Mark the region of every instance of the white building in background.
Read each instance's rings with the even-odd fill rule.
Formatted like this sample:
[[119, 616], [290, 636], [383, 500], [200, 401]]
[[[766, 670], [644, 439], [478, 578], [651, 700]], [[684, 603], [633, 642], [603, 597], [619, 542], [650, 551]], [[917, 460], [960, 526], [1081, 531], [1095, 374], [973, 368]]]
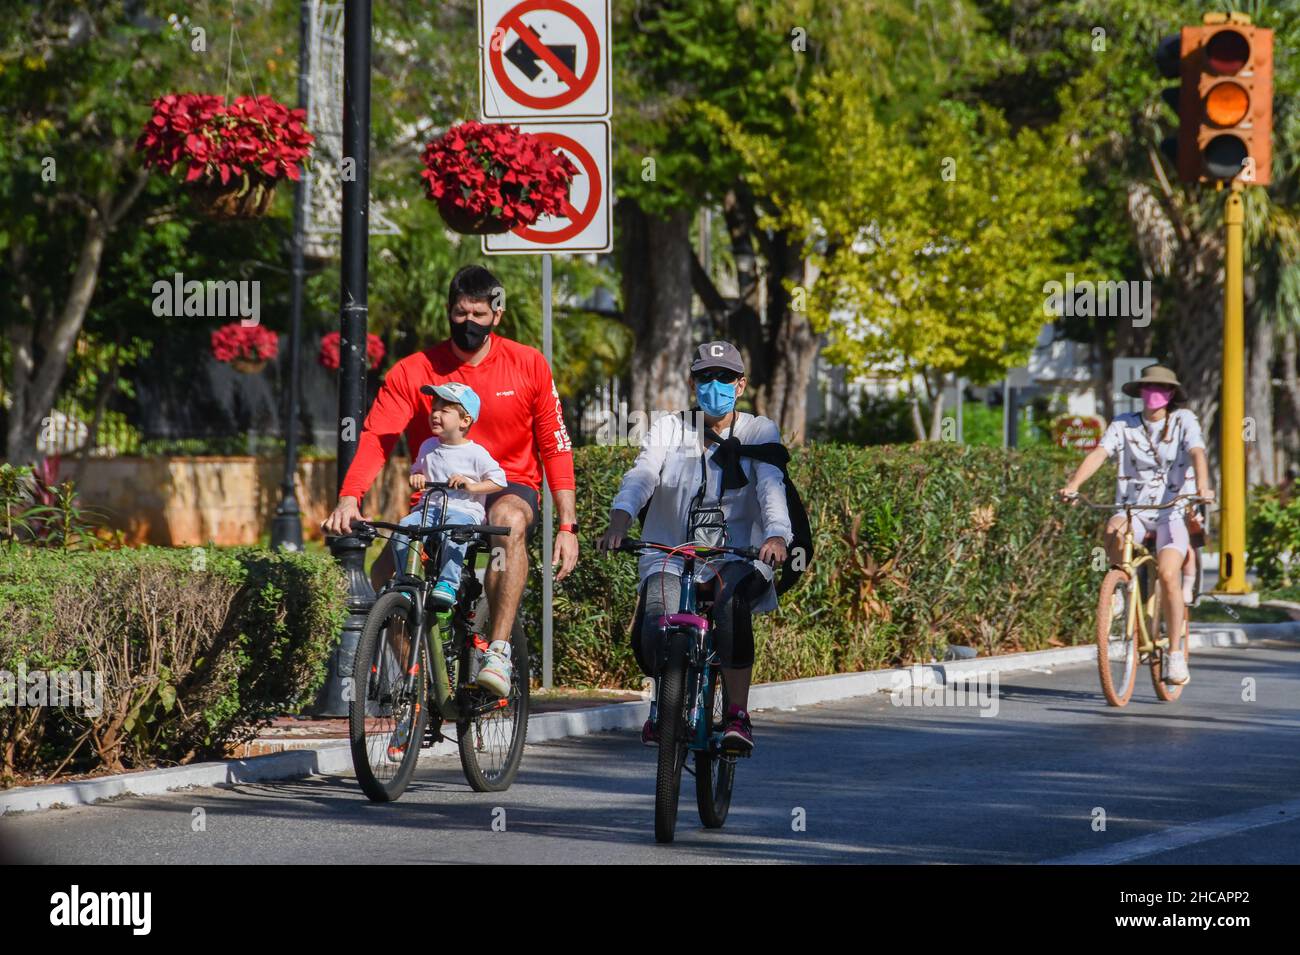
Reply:
[[[1102, 415], [1104, 408], [1101, 391], [1104, 384], [1099, 363], [1093, 360], [1089, 344], [1069, 340], [1059, 333], [1053, 322], [1043, 326], [1027, 364], [1028, 384], [1039, 394], [1054, 398], [1052, 412], [1082, 415]], [[827, 363], [819, 351], [808, 393], [808, 421], [810, 431], [817, 424], [855, 416], [860, 413], [863, 399], [868, 397], [908, 395], [911, 383], [923, 395], [926, 387], [918, 375], [910, 382], [901, 367], [883, 367], [866, 375], [852, 376], [842, 367]], [[973, 388], [972, 392], [982, 397], [991, 389]], [[953, 402], [952, 388], [945, 389], [945, 401]], [[998, 384], [991, 388], [1000, 396], [1003, 388]]]
[[1067, 339], [1058, 332], [1054, 323], [1049, 323], [1041, 328], [1038, 340], [1027, 364], [1028, 374], [1032, 384], [1048, 395], [1063, 399], [1064, 406], [1052, 409], [1065, 413], [1079, 415], [1101, 415], [1105, 406], [1100, 397], [1100, 390], [1104, 385], [1099, 364], [1093, 360], [1090, 344]]

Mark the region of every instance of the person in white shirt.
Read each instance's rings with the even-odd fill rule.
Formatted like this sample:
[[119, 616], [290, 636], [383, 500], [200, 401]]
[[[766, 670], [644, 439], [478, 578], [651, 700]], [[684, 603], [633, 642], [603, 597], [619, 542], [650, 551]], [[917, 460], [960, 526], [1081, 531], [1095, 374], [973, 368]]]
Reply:
[[[480, 399], [470, 386], [455, 381], [437, 385], [426, 385], [420, 390], [434, 397], [429, 421], [432, 436], [422, 443], [412, 461], [409, 482], [413, 491], [421, 491], [430, 483], [446, 483], [453, 489], [447, 490], [446, 515], [440, 514], [442, 492], [426, 491], [433, 496], [423, 527], [441, 523], [484, 524], [486, 495], [507, 487], [505, 472], [484, 447], [465, 437], [480, 411]], [[455, 605], [467, 544], [454, 541], [448, 533], [443, 535], [442, 563], [431, 596], [437, 606], [448, 607]], [[510, 650], [507, 641], [488, 645], [476, 678], [480, 686], [505, 697], [510, 684]], [[410, 543], [396, 534], [391, 540], [397, 569], [405, 573]], [[400, 524], [406, 526], [421, 526], [423, 499]]]
[[[644, 437], [636, 461], [624, 477], [611, 507], [608, 529], [596, 546], [602, 551], [619, 546], [635, 514], [649, 502], [643, 528], [644, 540], [668, 544], [687, 542], [758, 547], [761, 559], [753, 562], [733, 555], [721, 555], [696, 572], [701, 582], [717, 576], [718, 593], [713, 604], [714, 638], [730, 702], [723, 743], [731, 748], [753, 749], [752, 728], [747, 706], [754, 654], [751, 612], [769, 612], [777, 607], [772, 568], [783, 563], [793, 537], [782, 469], [746, 456], [739, 459], [746, 483], [723, 488], [724, 470], [717, 458], [718, 444], [708, 434], [737, 439], [743, 444], [780, 443], [779, 427], [770, 419], [734, 410], [736, 401], [745, 391], [744, 367], [738, 350], [728, 342], [711, 342], [701, 345], [689, 369], [699, 407], [691, 412], [659, 416]], [[659, 616], [678, 612], [682, 559], [648, 552], [638, 562], [644, 609], [642, 632], [633, 636], [643, 668], [656, 658]], [[655, 742], [655, 728], [647, 720], [642, 741]]]
[[[1119, 469], [1115, 504], [1162, 505], [1181, 495], [1194, 494], [1209, 501], [1215, 495], [1208, 476], [1208, 463], [1199, 420], [1189, 409], [1176, 407], [1187, 398], [1174, 372], [1156, 363], [1145, 368], [1140, 378], [1123, 385], [1123, 393], [1143, 399], [1143, 412], [1118, 415], [1109, 425], [1098, 446], [1088, 454], [1059, 494], [1070, 500], [1107, 459], [1119, 454]], [[1157, 566], [1164, 598], [1164, 612], [1170, 636], [1170, 659], [1166, 681], [1181, 685], [1188, 681], [1187, 659], [1181, 645], [1186, 599], [1183, 566], [1189, 555], [1190, 542], [1186, 519], [1187, 504], [1183, 502], [1163, 510], [1133, 511], [1134, 536], [1140, 543], [1152, 529], [1156, 536]], [[1126, 517], [1122, 511], [1114, 515], [1106, 526], [1106, 544], [1110, 562], [1116, 567], [1121, 559]]]

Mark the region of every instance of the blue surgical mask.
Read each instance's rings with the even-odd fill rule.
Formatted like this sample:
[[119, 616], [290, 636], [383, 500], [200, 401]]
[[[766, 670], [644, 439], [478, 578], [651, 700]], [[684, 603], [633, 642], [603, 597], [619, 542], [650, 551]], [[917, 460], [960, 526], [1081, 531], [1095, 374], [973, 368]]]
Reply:
[[700, 407], [706, 414], [715, 417], [721, 417], [732, 411], [735, 405], [736, 393], [735, 383], [726, 383], [717, 380], [696, 384], [697, 399]]

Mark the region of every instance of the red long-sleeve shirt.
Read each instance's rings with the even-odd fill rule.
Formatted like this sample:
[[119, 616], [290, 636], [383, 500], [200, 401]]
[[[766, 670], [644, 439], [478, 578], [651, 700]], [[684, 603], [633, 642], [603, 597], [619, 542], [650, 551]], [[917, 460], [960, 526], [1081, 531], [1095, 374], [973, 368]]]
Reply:
[[481, 400], [480, 413], [467, 435], [485, 448], [501, 466], [510, 482], [522, 483], [540, 491], [543, 465], [551, 490], [575, 489], [572, 445], [563, 420], [560, 399], [544, 356], [535, 349], [493, 333], [488, 356], [477, 365], [462, 364], [453, 351], [449, 340], [398, 361], [389, 371], [366, 418], [354, 459], [349, 468], [339, 494], [362, 499], [386, 461], [404, 430], [412, 452], [431, 436], [428, 419], [433, 398], [420, 392], [421, 386], [455, 381], [470, 385]]

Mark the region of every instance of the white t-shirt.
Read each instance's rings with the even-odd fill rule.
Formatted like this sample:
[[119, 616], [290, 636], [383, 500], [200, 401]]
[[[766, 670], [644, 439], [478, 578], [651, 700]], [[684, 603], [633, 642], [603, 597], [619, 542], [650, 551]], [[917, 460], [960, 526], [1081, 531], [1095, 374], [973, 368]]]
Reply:
[[[1189, 409], [1179, 409], [1168, 416], [1168, 431], [1165, 432], [1166, 419], [1148, 423], [1139, 412], [1120, 415], [1110, 423], [1100, 442], [1109, 458], [1119, 454], [1119, 475], [1115, 503], [1162, 504], [1181, 494], [1195, 494], [1195, 475], [1190, 456], [1191, 450], [1205, 447], [1199, 421]], [[1138, 518], [1149, 523], [1181, 515], [1187, 505], [1181, 504], [1169, 510], [1134, 512]], [[1163, 432], [1167, 440], [1160, 441]]]
[[[423, 474], [429, 482], [446, 482], [452, 475], [460, 474], [474, 481], [489, 480], [504, 488], [507, 484], [505, 473], [484, 447], [470, 440], [458, 445], [445, 445], [436, 437], [431, 437], [422, 443], [411, 467], [410, 474]], [[447, 491], [448, 508], [474, 515], [474, 523], [484, 523], [486, 493], [474, 493], [456, 489]], [[438, 491], [431, 506], [441, 503], [442, 492]]]

